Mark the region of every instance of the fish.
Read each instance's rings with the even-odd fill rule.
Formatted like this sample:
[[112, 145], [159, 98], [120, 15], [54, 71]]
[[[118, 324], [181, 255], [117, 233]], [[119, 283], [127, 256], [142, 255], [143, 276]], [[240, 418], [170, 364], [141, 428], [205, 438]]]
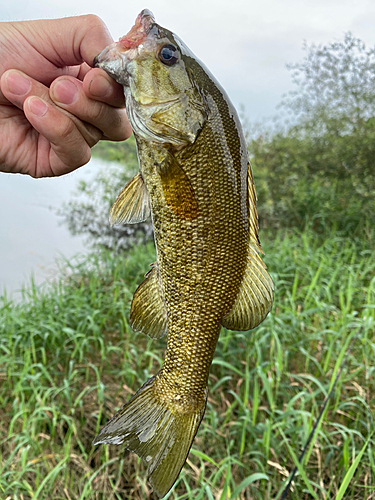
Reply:
[[157, 24], [154, 15], [146, 8], [138, 16], [129, 33], [103, 50], [95, 59], [95, 66], [101, 68], [123, 86], [127, 113], [136, 141], [140, 170], [121, 191], [110, 212], [110, 224], [137, 223], [152, 217], [157, 259], [135, 292], [131, 305], [130, 324], [134, 331], [144, 333], [155, 339], [168, 335], [164, 362], [159, 372], [149, 379], [100, 431], [93, 444], [122, 444], [142, 458], [147, 467], [148, 479], [159, 498], [164, 497], [175, 483], [186, 460], [206, 408], [209, 373], [221, 328], [246, 331], [255, 328], [265, 319], [272, 307], [274, 284], [261, 258], [255, 187], [244, 136], [238, 115], [224, 90], [211, 73], [177, 35]]

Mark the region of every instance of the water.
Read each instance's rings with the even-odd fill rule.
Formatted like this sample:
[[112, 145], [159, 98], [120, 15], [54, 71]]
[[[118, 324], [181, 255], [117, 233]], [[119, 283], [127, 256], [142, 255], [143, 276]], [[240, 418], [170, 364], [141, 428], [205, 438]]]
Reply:
[[88, 180], [94, 176], [96, 172], [104, 166], [105, 162], [93, 158], [89, 164], [70, 174], [57, 178], [35, 179], [24, 175], [0, 173], [0, 244], [0, 293], [9, 292], [14, 296], [21, 287], [29, 282], [32, 274], [37, 285], [56, 278], [57, 271], [56, 258], [62, 255], [68, 258], [78, 253], [85, 252], [84, 238], [79, 236], [73, 237], [64, 225], [59, 225], [60, 218], [56, 215], [56, 210], [61, 208], [62, 202], [68, 200], [80, 179]]

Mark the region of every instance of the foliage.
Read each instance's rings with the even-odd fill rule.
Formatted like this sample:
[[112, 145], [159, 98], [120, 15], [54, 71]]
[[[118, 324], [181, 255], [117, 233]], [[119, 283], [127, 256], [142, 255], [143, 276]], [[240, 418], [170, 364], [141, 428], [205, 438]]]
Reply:
[[311, 221], [315, 230], [326, 235], [336, 231], [349, 235], [366, 233], [375, 223], [374, 201], [375, 195], [375, 119], [368, 121], [366, 128], [359, 132], [355, 132], [345, 136], [334, 136], [327, 133], [323, 136], [314, 138], [310, 136], [302, 137], [291, 131], [286, 134], [278, 133], [271, 137], [259, 137], [251, 142], [250, 148], [258, 195], [260, 201], [258, 205], [262, 227], [298, 227], [302, 229], [307, 222]]
[[[209, 379], [209, 398], [206, 413], [185, 467], [168, 498], [176, 500], [279, 500], [288, 476], [294, 468], [355, 331], [360, 331], [323, 419], [292, 484], [291, 499], [364, 499], [375, 494], [374, 428], [375, 384], [373, 361], [375, 350], [375, 256], [373, 248], [374, 146], [374, 53], [349, 34], [342, 41], [322, 47], [311, 46], [305, 61], [292, 67], [298, 90], [284, 101], [284, 109], [297, 113], [295, 124], [286, 131], [266, 133], [251, 142], [250, 147], [260, 201], [259, 208], [262, 225], [282, 229], [261, 234], [267, 264], [276, 285], [275, 305], [267, 319], [251, 333], [222, 330]], [[93, 447], [91, 443], [98, 430], [147, 378], [161, 369], [165, 340], [154, 341], [132, 332], [128, 323], [131, 296], [156, 255], [152, 243], [121, 252], [95, 251], [80, 261], [62, 262], [60, 281], [41, 290], [32, 285], [23, 291], [23, 301], [17, 304], [5, 295], [0, 298], [0, 498], [16, 500], [84, 500], [156, 499], [145, 480], [145, 467], [135, 455], [115, 446]], [[102, 143], [95, 148], [98, 155], [120, 163], [111, 165], [91, 185], [81, 183], [78, 197], [63, 209], [72, 232], [87, 234], [107, 248], [126, 248], [151, 234], [150, 225], [108, 229], [108, 211], [117, 193], [138, 168], [133, 140], [122, 144]]]
[[260, 217], [264, 226], [288, 227], [293, 226], [303, 228], [307, 221], [313, 221], [314, 230], [328, 234], [332, 231], [339, 231], [343, 234], [362, 234], [375, 224], [374, 202], [375, 193], [375, 49], [366, 49], [364, 43], [347, 33], [342, 41], [322, 46], [304, 46], [307, 53], [304, 61], [290, 66], [297, 89], [289, 94], [282, 104], [285, 111], [295, 113], [294, 125], [285, 131], [263, 134], [252, 140], [249, 147], [255, 172], [260, 202]]
[[[276, 285], [275, 305], [269, 317], [253, 332], [222, 331], [209, 378], [209, 399], [206, 413], [183, 471], [169, 498], [177, 500], [269, 500], [278, 498], [314, 423], [353, 332], [361, 329], [316, 437], [311, 445], [301, 473], [294, 478], [290, 499], [333, 499], [340, 494], [347, 500], [370, 498], [375, 492], [374, 429], [375, 379], [372, 372], [375, 350], [375, 255], [361, 239], [332, 237], [321, 243], [311, 230], [288, 232], [284, 230], [261, 237], [268, 267]], [[91, 443], [98, 430], [149, 376], [157, 372], [162, 363], [165, 341], [134, 334], [128, 324], [131, 296], [156, 255], [153, 245], [147, 244], [117, 255], [109, 252], [95, 252], [82, 261], [62, 262], [63, 278], [54, 285], [41, 289], [32, 286], [24, 291], [24, 301], [16, 305], [4, 295], [0, 300], [0, 498], [16, 500], [87, 500], [156, 499], [145, 479], [145, 467], [135, 455], [115, 446], [93, 447]]]
[[129, 172], [135, 174], [138, 169], [138, 161], [135, 140], [133, 135], [127, 141], [116, 143], [109, 141], [101, 141], [94, 146], [93, 151], [93, 155], [102, 158], [104, 158], [111, 162], [126, 164]]
[[350, 132], [363, 125], [370, 118], [375, 117], [375, 49], [366, 47], [365, 43], [349, 32], [344, 35], [343, 40], [321, 45], [312, 44], [308, 46], [305, 41], [303, 48], [307, 54], [302, 62], [286, 65], [292, 72], [292, 81], [298, 87], [284, 98], [282, 105], [286, 110], [291, 111], [297, 116], [298, 127], [303, 128], [315, 135], [323, 134], [327, 131], [341, 130], [345, 132]]

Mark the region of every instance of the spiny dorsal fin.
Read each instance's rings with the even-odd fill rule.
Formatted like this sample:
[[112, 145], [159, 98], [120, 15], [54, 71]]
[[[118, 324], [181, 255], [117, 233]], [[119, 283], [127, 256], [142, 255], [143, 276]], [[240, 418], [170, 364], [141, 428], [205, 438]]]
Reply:
[[167, 331], [167, 315], [164, 303], [161, 285], [159, 280], [157, 264], [153, 264], [152, 269], [147, 273], [144, 281], [138, 287], [134, 295], [131, 307], [130, 320], [130, 324], [134, 331], [142, 332], [153, 338], [161, 338]]
[[262, 251], [258, 235], [258, 219], [256, 205], [256, 193], [250, 163], [248, 165], [248, 192], [249, 214], [249, 241], [247, 259], [247, 264], [242, 282], [234, 304], [231, 310], [222, 320], [222, 325], [226, 328], [233, 330], [249, 330], [254, 328], [262, 322], [272, 308], [274, 284], [266, 269], [266, 267], [258, 253]]
[[150, 205], [148, 193], [141, 173], [140, 172], [127, 183], [118, 196], [111, 209], [109, 218], [111, 226], [122, 223], [123, 224], [132, 224], [142, 222], [148, 218], [150, 214]]
[[248, 195], [249, 211], [250, 239], [251, 245], [255, 246], [256, 249], [262, 253], [263, 253], [259, 239], [258, 233], [259, 227], [257, 209], [257, 197], [250, 162], [248, 162]]

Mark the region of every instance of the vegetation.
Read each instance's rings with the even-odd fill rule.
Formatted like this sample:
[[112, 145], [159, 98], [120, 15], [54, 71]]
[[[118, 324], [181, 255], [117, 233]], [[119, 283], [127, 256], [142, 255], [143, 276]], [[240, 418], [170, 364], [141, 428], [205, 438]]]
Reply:
[[[374, 373], [375, 337], [374, 155], [375, 113], [374, 53], [349, 34], [342, 41], [322, 47], [308, 46], [305, 61], [292, 67], [297, 90], [283, 101], [284, 110], [294, 114], [293, 125], [255, 137], [249, 144], [260, 203], [261, 240], [266, 253], [265, 261], [275, 282], [275, 304], [268, 318], [252, 332], [222, 331], [210, 375], [208, 407], [184, 469], [168, 498], [176, 500], [279, 500], [292, 469], [298, 467], [288, 499], [351, 500], [375, 497]], [[144, 224], [131, 233], [129, 229], [108, 230], [107, 215], [114, 198], [137, 167], [133, 141], [120, 145], [101, 143], [95, 152], [113, 161], [126, 161], [126, 167], [113, 164], [91, 185], [81, 184], [79, 194], [64, 210], [71, 231], [87, 234], [101, 246], [84, 258], [62, 263], [59, 283], [40, 289], [31, 284], [18, 304], [5, 295], [0, 300], [0, 498], [8, 500], [84, 500], [157, 499], [146, 481], [145, 467], [135, 455], [115, 446], [93, 447], [91, 443], [101, 426], [162, 364], [166, 340], [153, 340], [131, 331], [128, 322], [131, 297], [155, 256], [150, 227]], [[349, 356], [302, 464], [297, 462], [345, 356]]]
[[274, 132], [267, 131], [253, 139], [249, 145], [260, 199], [259, 211], [262, 224], [269, 227], [298, 227], [302, 229], [308, 220], [312, 222], [314, 230], [327, 235], [337, 231], [344, 235], [362, 234], [375, 224], [374, 200], [375, 192], [375, 50], [366, 48], [363, 43], [348, 33], [341, 42], [332, 43], [325, 46], [305, 46], [307, 54], [303, 62], [289, 66], [293, 71], [293, 80], [297, 88], [286, 97], [281, 107], [284, 113], [294, 125]]
[[[321, 244], [311, 231], [263, 235], [267, 264], [275, 281], [276, 297], [273, 312], [253, 333], [222, 331], [210, 376], [208, 408], [187, 463], [169, 499], [277, 499], [306, 441], [353, 333], [360, 327], [360, 331], [322, 423], [312, 444], [302, 474], [297, 474], [290, 499], [334, 499], [352, 463], [365, 446], [365, 452], [345, 493], [345, 499], [370, 498], [375, 489], [373, 414], [375, 391], [373, 372], [375, 310], [375, 252], [360, 240], [334, 237]], [[58, 285], [40, 290], [33, 287], [26, 290], [23, 304], [15, 304], [3, 296], [0, 307], [1, 385], [0, 433], [1, 441], [0, 498], [16, 500], [156, 499], [145, 481], [145, 468], [135, 455], [115, 446], [92, 447], [91, 443], [98, 430], [144, 381], [160, 369], [165, 348], [164, 340], [154, 341], [132, 332], [128, 324], [131, 296], [155, 257], [153, 245], [149, 244], [115, 257], [111, 252], [89, 256], [85, 262], [63, 262], [64, 276]]]

